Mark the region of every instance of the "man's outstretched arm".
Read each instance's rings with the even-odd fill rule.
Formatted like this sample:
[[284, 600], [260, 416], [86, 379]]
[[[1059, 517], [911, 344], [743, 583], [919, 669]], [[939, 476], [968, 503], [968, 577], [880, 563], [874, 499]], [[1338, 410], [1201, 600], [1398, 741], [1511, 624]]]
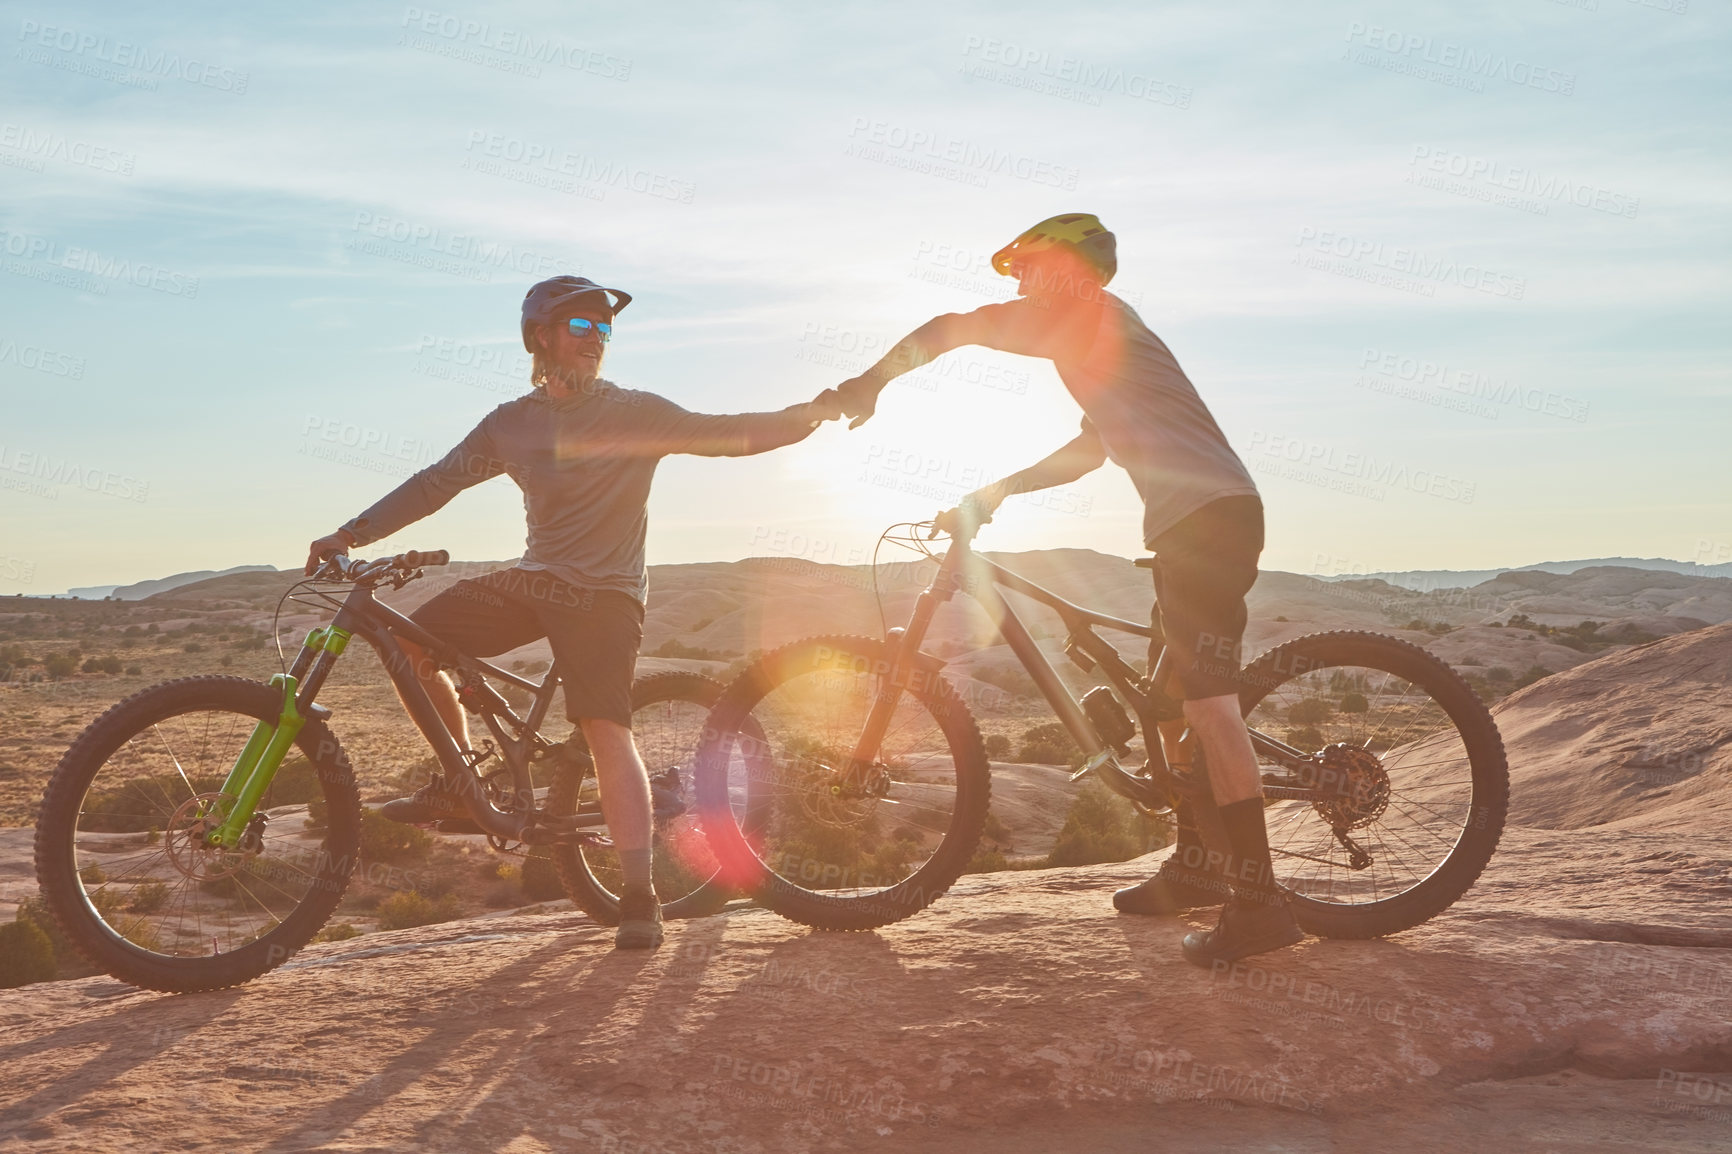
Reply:
[[[1105, 449], [1092, 425], [1085, 422], [1082, 433], [1075, 439], [1035, 464], [967, 495], [955, 511], [979, 524], [989, 522], [1000, 504], [1011, 495], [1054, 487], [1075, 481], [1101, 466], [1106, 460]], [[939, 528], [952, 528], [941, 519]]]
[[969, 345], [980, 345], [1018, 354], [1034, 356], [1051, 356], [1054, 327], [1050, 310], [1037, 309], [1026, 299], [984, 306], [969, 313], [941, 314], [912, 331], [867, 370], [837, 387], [845, 415], [855, 418], [850, 427], [857, 427], [873, 414], [878, 393], [894, 378], [926, 364], [949, 351]]
[[489, 417], [443, 458], [416, 474], [334, 532], [311, 543], [306, 569], [309, 576], [328, 556], [379, 540], [445, 506], [458, 492], [504, 472], [505, 464], [496, 454]]
[[655, 457], [678, 453], [708, 456], [749, 456], [804, 441], [821, 423], [841, 417], [841, 406], [835, 390], [826, 390], [815, 399], [774, 412], [729, 414], [706, 414], [689, 411], [663, 398], [653, 397], [649, 400], [651, 425], [644, 435], [649, 450]]

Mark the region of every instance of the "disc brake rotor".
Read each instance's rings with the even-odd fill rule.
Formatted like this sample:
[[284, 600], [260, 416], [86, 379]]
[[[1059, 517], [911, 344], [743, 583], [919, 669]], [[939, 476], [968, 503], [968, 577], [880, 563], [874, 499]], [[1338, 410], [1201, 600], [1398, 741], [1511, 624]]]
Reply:
[[207, 837], [222, 820], [224, 802], [233, 802], [233, 798], [221, 793], [198, 794], [180, 805], [171, 817], [163, 837], [168, 859], [178, 872], [195, 881], [210, 881], [232, 876], [241, 870], [250, 854], [210, 844]]

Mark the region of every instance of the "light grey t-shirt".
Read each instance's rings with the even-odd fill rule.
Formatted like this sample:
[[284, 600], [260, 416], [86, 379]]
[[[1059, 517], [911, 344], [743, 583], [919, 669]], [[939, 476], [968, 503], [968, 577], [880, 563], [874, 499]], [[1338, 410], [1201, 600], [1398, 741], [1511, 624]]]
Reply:
[[928, 329], [942, 346], [929, 353], [974, 344], [1052, 360], [1065, 386], [1086, 413], [1084, 428], [1098, 434], [1108, 458], [1125, 469], [1145, 503], [1144, 544], [1152, 549], [1155, 538], [1206, 504], [1221, 497], [1258, 494], [1255, 483], [1171, 353], [1128, 304], [1104, 291], [1097, 302], [1058, 302], [1051, 306], [1024, 298], [937, 318]]
[[383, 538], [441, 508], [459, 492], [504, 472], [522, 489], [529, 533], [520, 568], [540, 570], [584, 588], [627, 592], [642, 602], [647, 592], [644, 554], [647, 529], [647, 503], [656, 466], [662, 457], [682, 453], [710, 456], [747, 456], [803, 440], [823, 419], [816, 405], [807, 402], [778, 412], [719, 415], [693, 413], [653, 393], [624, 389], [600, 379], [585, 393], [556, 400], [539, 390], [497, 407], [444, 458], [419, 472], [343, 527], [362, 545]]

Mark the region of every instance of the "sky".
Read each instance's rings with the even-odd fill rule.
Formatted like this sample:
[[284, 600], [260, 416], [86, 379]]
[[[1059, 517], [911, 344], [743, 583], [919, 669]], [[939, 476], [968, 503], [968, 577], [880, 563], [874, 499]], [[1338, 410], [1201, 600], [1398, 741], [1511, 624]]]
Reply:
[[[708, 413], [782, 408], [851, 376], [921, 321], [1010, 296], [986, 258], [1032, 222], [1062, 211], [1096, 212], [1119, 236], [1118, 292], [1169, 345], [1260, 485], [1269, 518], [1264, 568], [1328, 574], [1509, 565], [1613, 555], [1732, 561], [1730, 86], [1732, 15], [1702, 0], [1500, 0], [1496, 3], [748, 4], [176, 5], [176, 12], [41, 1], [0, 5], [0, 594], [40, 594], [242, 564], [299, 565], [308, 543], [362, 510], [528, 386], [517, 308], [530, 282], [568, 271], [631, 291], [603, 375]], [[803, 444], [748, 460], [669, 458], [660, 469], [650, 509], [651, 564], [779, 555], [855, 564], [890, 523], [922, 519], [1071, 439], [1080, 414], [1049, 363], [968, 347], [891, 386], [864, 428], [828, 424]], [[1013, 498], [979, 540], [986, 550], [1079, 547], [1137, 556], [1141, 507], [1124, 473], [1112, 465], [1056, 493]], [[500, 477], [370, 549], [446, 548], [462, 559], [511, 559], [523, 550], [521, 495]]]

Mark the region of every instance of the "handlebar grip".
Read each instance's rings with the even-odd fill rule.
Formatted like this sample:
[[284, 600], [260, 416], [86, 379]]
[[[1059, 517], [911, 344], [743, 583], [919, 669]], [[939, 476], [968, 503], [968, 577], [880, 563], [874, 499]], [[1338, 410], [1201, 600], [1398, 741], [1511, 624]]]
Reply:
[[414, 568], [426, 566], [441, 566], [449, 563], [450, 557], [448, 550], [410, 551], [402, 555], [401, 562], [405, 567]]

